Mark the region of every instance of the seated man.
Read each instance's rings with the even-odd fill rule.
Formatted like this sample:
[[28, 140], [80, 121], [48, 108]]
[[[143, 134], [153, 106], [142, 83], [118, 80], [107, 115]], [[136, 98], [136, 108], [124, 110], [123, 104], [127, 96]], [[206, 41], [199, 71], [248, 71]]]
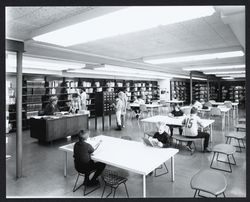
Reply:
[[171, 138], [167, 132], [165, 130], [165, 124], [159, 124], [158, 128], [158, 132], [155, 133], [153, 137], [149, 137], [149, 139], [151, 142], [155, 142], [160, 147], [166, 148], [170, 146], [171, 146]]
[[[204, 152], [210, 152], [209, 148], [208, 150], [208, 145], [210, 136], [208, 133], [204, 132], [198, 131], [198, 126], [204, 127], [202, 121], [198, 115], [197, 117], [197, 109], [196, 107], [192, 107], [191, 110], [190, 115], [187, 115], [183, 122], [184, 128], [184, 136], [185, 136], [189, 138], [203, 138], [205, 139], [204, 144]], [[193, 150], [191, 147], [192, 142], [188, 142], [187, 147], [188, 149], [192, 151]]]
[[42, 114], [42, 111], [41, 114], [43, 115], [53, 115], [57, 112], [60, 112], [60, 110], [57, 104], [58, 102], [58, 100], [57, 96], [53, 96], [49, 98], [49, 102], [46, 106]]
[[196, 100], [193, 100], [192, 102], [192, 106], [197, 108], [198, 109], [202, 109], [202, 105], [203, 107], [202, 103]]
[[[174, 106], [174, 110], [170, 113], [169, 114], [170, 117], [176, 117], [183, 116], [184, 114], [182, 110], [181, 110], [179, 105], [176, 103]], [[171, 138], [173, 134], [173, 128], [179, 128], [179, 133], [181, 136], [183, 131], [182, 126], [169, 126]]]
[[[145, 102], [142, 98], [142, 96], [137, 96], [139, 97], [136, 97], [133, 103], [141, 105], [145, 104]], [[140, 115], [140, 107], [139, 106], [137, 107], [133, 107], [133, 111], [134, 110], [136, 114], [136, 118], [138, 119]]]
[[[78, 133], [79, 141], [75, 143], [74, 148], [74, 154], [73, 154], [75, 165], [76, 170], [81, 173], [85, 174], [84, 185], [91, 186], [99, 184], [99, 181], [97, 180], [98, 176], [102, 173], [106, 165], [106, 164], [99, 162], [95, 162], [91, 159], [91, 155], [98, 147], [101, 142], [98, 143], [94, 149], [89, 143], [85, 142], [88, 139], [89, 135], [82, 130]], [[91, 180], [89, 180], [89, 176], [91, 172], [91, 171], [95, 170], [95, 172]]]

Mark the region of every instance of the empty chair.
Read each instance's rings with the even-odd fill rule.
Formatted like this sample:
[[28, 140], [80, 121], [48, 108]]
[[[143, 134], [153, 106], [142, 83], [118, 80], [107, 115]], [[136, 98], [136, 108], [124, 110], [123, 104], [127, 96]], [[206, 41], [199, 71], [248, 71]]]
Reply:
[[210, 114], [210, 118], [211, 116], [216, 117], [221, 117], [222, 115], [220, 108], [216, 107], [211, 107]]
[[126, 192], [127, 197], [129, 198], [129, 196], [126, 184], [127, 180], [127, 178], [120, 176], [119, 176], [118, 172], [113, 171], [109, 170], [104, 170], [104, 171], [102, 175], [103, 180], [105, 184], [104, 187], [101, 198], [102, 196], [102, 199], [105, 192], [106, 186], [112, 187], [110, 193], [105, 197], [107, 198], [113, 191], [113, 198], [115, 197], [116, 191], [118, 187], [122, 184], [124, 184]]
[[[236, 151], [236, 148], [234, 146], [227, 144], [218, 144], [213, 147], [212, 152], [214, 152], [214, 153], [210, 166], [210, 168], [219, 170], [232, 173], [232, 170], [231, 165], [236, 165], [236, 162], [234, 156], [233, 156]], [[217, 167], [213, 167], [213, 166], [215, 155], [217, 155], [216, 160], [216, 161], [228, 164], [229, 166], [229, 170], [223, 169]], [[220, 154], [226, 155], [227, 159], [227, 161], [222, 161], [218, 159], [218, 158]], [[234, 162], [231, 162], [230, 160], [230, 156], [231, 156]]]
[[[231, 140], [234, 139], [237, 141], [238, 145], [234, 145], [235, 147], [239, 147], [239, 152], [242, 152], [242, 148], [245, 148], [244, 141], [246, 135], [245, 132], [232, 132], [230, 133], [225, 135], [226, 139], [226, 143], [229, 144], [231, 144]], [[242, 142], [242, 146], [240, 142], [240, 140]]]
[[[224, 105], [228, 108], [232, 109], [233, 108], [232, 103], [231, 101], [224, 101]], [[230, 111], [234, 112], [231, 110], [230, 110]], [[232, 113], [232, 115], [233, 115], [233, 114]]]
[[236, 131], [242, 130], [243, 131], [247, 130], [246, 129], [246, 124], [240, 123], [239, 123], [235, 125]]
[[238, 121], [238, 123], [246, 123], [246, 118], [240, 118]]
[[227, 182], [225, 176], [222, 174], [211, 170], [205, 169], [207, 170], [202, 170], [200, 171], [192, 177], [190, 184], [191, 188], [195, 190], [194, 199], [196, 196], [205, 197], [202, 195], [200, 195], [200, 192], [204, 192], [212, 195], [216, 197], [217, 197], [222, 194], [226, 198], [225, 193], [224, 193], [227, 187]]

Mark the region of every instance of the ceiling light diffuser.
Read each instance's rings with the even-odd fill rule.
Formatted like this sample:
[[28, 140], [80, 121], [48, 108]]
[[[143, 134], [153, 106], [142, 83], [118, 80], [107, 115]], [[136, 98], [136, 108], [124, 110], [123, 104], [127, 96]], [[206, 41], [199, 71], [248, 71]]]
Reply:
[[224, 72], [204, 72], [204, 74], [218, 74], [216, 75], [223, 74], [242, 74], [246, 72], [244, 71], [226, 71]]
[[144, 59], [144, 62], [152, 64], [162, 64], [173, 63], [186, 62], [197, 61], [215, 59], [220, 59], [233, 57], [237, 57], [244, 56], [244, 52], [240, 50], [240, 51], [221, 52], [215, 53], [203, 54], [197, 55], [193, 55], [177, 57], [167, 58], [149, 59]]
[[181, 68], [185, 71], [196, 71], [211, 70], [220, 70], [224, 69], [222, 70], [227, 69], [236, 69], [245, 68], [245, 65], [243, 64], [239, 65], [233, 65], [221, 66], [217, 66], [201, 67], [197, 67]]
[[34, 40], [49, 43], [54, 44], [65, 47], [88, 42], [96, 40], [140, 31], [156, 27], [162, 25], [164, 25], [176, 23], [194, 19], [212, 15], [215, 11], [212, 6], [134, 6], [132, 7], [126, 7], [117, 11], [104, 15], [85, 21], [72, 25], [43, 34], [33, 37]]

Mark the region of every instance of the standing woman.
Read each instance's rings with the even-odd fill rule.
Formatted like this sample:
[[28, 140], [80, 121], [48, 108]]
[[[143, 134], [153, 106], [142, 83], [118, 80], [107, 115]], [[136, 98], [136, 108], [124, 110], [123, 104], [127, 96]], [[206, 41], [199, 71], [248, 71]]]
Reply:
[[120, 130], [122, 129], [121, 122], [121, 115], [123, 107], [123, 104], [122, 97], [121, 93], [118, 93], [118, 95], [116, 99], [116, 103], [113, 103], [113, 104], [115, 108], [116, 117], [117, 125], [117, 129], [115, 130]]
[[85, 88], [83, 88], [80, 90], [80, 94], [81, 108], [82, 110], [86, 110], [87, 95], [86, 92]]
[[128, 99], [126, 94], [122, 91], [120, 91], [119, 94], [121, 94], [122, 101], [123, 103], [121, 115], [121, 124], [124, 129], [125, 126], [126, 112], [127, 107], [127, 103]]

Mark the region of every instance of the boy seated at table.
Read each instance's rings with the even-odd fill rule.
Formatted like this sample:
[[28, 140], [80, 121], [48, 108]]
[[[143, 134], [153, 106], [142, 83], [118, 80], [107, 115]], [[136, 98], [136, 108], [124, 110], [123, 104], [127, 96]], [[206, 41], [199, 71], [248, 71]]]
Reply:
[[170, 139], [172, 139], [166, 131], [166, 125], [164, 124], [158, 124], [158, 131], [152, 136], [154, 137], [149, 137], [150, 142], [153, 142], [153, 144], [158, 146], [159, 147], [166, 148], [171, 146], [172, 140]]
[[[99, 146], [101, 142], [100, 140], [94, 147], [96, 148], [94, 148], [89, 144], [85, 141], [89, 138], [89, 134], [82, 130], [81, 130], [78, 135], [79, 141], [75, 143], [74, 147], [74, 151], [73, 155], [74, 159], [75, 167], [78, 172], [85, 174], [84, 183], [84, 185], [89, 186], [93, 186], [99, 184], [98, 178], [101, 174], [105, 168], [106, 164], [105, 164], [101, 162], [96, 162], [91, 159], [91, 155]], [[91, 180], [89, 178], [90, 173], [93, 172], [94, 170], [94, 174]]]
[[198, 109], [202, 109], [203, 106], [202, 103], [197, 100], [193, 100], [192, 103], [192, 107], [196, 107]]
[[[179, 104], [175, 103], [174, 108], [174, 110], [169, 113], [169, 116], [172, 117], [179, 117], [184, 115], [183, 111], [181, 110]], [[175, 128], [179, 128], [179, 133], [181, 136], [183, 131], [182, 126], [171, 126], [173, 125], [169, 126], [171, 138], [173, 134], [173, 129]]]
[[[192, 107], [191, 110], [190, 115], [187, 115], [183, 121], [184, 130], [184, 134], [183, 135], [189, 138], [204, 138], [204, 152], [211, 152], [209, 148], [208, 147], [210, 135], [206, 132], [203, 132], [197, 129], [200, 125], [203, 129], [204, 127], [202, 121], [198, 115], [197, 117], [197, 113], [198, 109], [196, 107]], [[187, 144], [187, 149], [191, 151], [193, 151], [193, 149], [191, 147], [192, 142], [190, 140]]]

